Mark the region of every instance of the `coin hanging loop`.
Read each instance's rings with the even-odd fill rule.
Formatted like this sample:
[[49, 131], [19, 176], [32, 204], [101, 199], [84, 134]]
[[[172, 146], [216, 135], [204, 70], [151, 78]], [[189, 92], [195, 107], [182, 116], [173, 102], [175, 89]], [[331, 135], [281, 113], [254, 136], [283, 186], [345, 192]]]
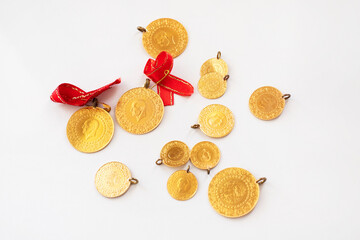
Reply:
[[139, 183], [139, 180], [135, 178], [130, 178], [129, 180], [130, 184], [133, 184], [134, 185]]
[[191, 128], [196, 129], [200, 128], [200, 124], [195, 124], [191, 126]]
[[156, 165], [162, 165], [163, 164], [163, 160], [161, 159], [157, 159], [159, 160], [156, 160], [155, 164], [156, 162]]
[[290, 98], [291, 96], [291, 94], [285, 94], [281, 97], [285, 100], [286, 100]]
[[139, 26], [138, 25], [137, 30], [138, 30], [143, 33], [146, 32], [146, 28]]
[[265, 177], [263, 177], [259, 179], [255, 182], [260, 185], [261, 185], [267, 181], [267, 178]]

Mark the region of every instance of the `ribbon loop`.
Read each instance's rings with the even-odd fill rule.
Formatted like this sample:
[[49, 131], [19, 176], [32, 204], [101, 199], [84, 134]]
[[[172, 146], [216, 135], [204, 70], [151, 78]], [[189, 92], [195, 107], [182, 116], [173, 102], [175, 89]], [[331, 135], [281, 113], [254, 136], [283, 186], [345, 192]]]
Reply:
[[173, 66], [173, 58], [168, 52], [164, 51], [157, 56], [156, 60], [150, 59], [147, 62], [144, 69], [144, 74], [150, 78], [157, 86], [157, 90], [164, 103], [165, 106], [174, 104], [174, 96], [173, 98], [174, 93], [184, 96], [191, 96], [194, 91], [193, 86], [188, 82], [182, 79], [170, 74]]
[[120, 78], [113, 82], [98, 89], [88, 92], [86, 92], [74, 85], [67, 83], [60, 84], [54, 91], [50, 97], [50, 99], [54, 102], [67, 104], [77, 106], [82, 106], [94, 98], [98, 96], [103, 92], [109, 89], [112, 85], [118, 84], [122, 81], [121, 80]]

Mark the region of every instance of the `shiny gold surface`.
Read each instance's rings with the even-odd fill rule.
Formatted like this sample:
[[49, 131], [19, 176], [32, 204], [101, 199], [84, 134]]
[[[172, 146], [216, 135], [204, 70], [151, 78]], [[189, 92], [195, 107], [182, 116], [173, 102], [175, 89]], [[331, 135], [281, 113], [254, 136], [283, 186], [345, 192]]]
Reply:
[[68, 122], [66, 131], [68, 139], [72, 146], [76, 149], [82, 152], [89, 153], [95, 152], [100, 150], [107, 146], [111, 140], [114, 132], [114, 124], [112, 119], [108, 112], [98, 107], [85, 107], [75, 112], [70, 118]]
[[191, 162], [192, 162], [194, 166], [200, 169], [208, 170], [213, 168], [217, 165], [220, 160], [220, 151], [218, 147], [213, 143], [208, 141], [204, 141], [196, 144], [192, 149], [190, 155]]
[[183, 25], [177, 21], [169, 18], [162, 18], [154, 21], [149, 24], [146, 28], [146, 32], [143, 33], [143, 45], [148, 54], [154, 58], [162, 51], [168, 51], [172, 56], [174, 58], [180, 55], [185, 49], [187, 45], [188, 41], [188, 37], [187, 32]]
[[212, 59], [208, 59], [201, 67], [200, 71], [200, 75], [203, 76], [209, 73], [214, 72], [218, 72], [223, 77], [228, 74], [228, 67], [225, 61], [220, 58], [221, 59], [215, 58], [210, 58]]
[[254, 176], [246, 170], [241, 168], [234, 168], [225, 169], [216, 174], [209, 184], [208, 192], [208, 196], [210, 203], [215, 210], [220, 214], [226, 217], [232, 217], [230, 218], [240, 217], [247, 214], [254, 208], [258, 200], [259, 196], [259, 187]]
[[217, 72], [212, 72], [201, 76], [201, 77], [198, 83], [198, 90], [201, 95], [206, 98], [211, 99], [215, 99], [220, 97], [225, 93], [227, 86], [227, 82], [221, 74]]
[[196, 192], [198, 187], [198, 183], [196, 177], [192, 173], [185, 170], [179, 170], [181, 171], [177, 171], [170, 176], [167, 183], [167, 189], [169, 193], [174, 199], [179, 200], [187, 200], [191, 198], [195, 195]]
[[119, 162], [110, 162], [103, 165], [97, 172], [95, 178], [95, 184], [96, 188], [100, 194], [106, 197], [111, 198], [118, 197], [122, 195], [127, 191], [130, 186], [131, 173], [127, 166]]
[[164, 106], [162, 100], [159, 95], [154, 92], [153, 90], [142, 87], [132, 89], [124, 93], [120, 98], [116, 107], [115, 115], [118, 122], [121, 127], [125, 130], [131, 133], [136, 134], [144, 134], [153, 130], [159, 125], [163, 117], [164, 111]]
[[254, 91], [249, 100], [249, 107], [254, 116], [260, 119], [265, 120], [271, 120], [276, 118], [280, 116], [285, 106], [285, 101], [283, 97], [281, 92], [277, 89], [273, 87], [265, 86], [258, 89]]
[[229, 134], [232, 130], [234, 126], [234, 117], [231, 111], [226, 107], [222, 105], [218, 104], [213, 104], [206, 107], [201, 111], [198, 120], [199, 125], [200, 123], [200, 129], [207, 135], [211, 137], [218, 138], [223, 137]]
[[180, 141], [171, 141], [164, 145], [164, 146], [161, 151], [160, 156], [161, 159], [164, 164], [171, 167], [176, 167], [181, 166], [185, 164], [189, 161], [190, 155], [190, 151], [187, 145], [184, 143]]

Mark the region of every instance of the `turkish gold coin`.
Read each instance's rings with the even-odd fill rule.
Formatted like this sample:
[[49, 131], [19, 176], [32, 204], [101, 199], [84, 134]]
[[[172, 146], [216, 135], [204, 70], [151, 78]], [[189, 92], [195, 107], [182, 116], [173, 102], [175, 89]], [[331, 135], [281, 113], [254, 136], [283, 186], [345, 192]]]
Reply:
[[233, 128], [235, 123], [233, 113], [226, 107], [222, 105], [218, 104], [212, 104], [204, 108], [200, 113], [198, 120], [199, 125], [201, 130], [207, 135], [211, 137], [218, 138], [226, 136], [231, 132]]
[[200, 71], [200, 75], [203, 76], [207, 74], [212, 72], [216, 72], [220, 74], [223, 77], [228, 74], [228, 67], [226, 63], [223, 59], [219, 58], [210, 58], [212, 59], [208, 59], [201, 67]]
[[106, 197], [111, 198], [118, 197], [122, 195], [127, 191], [131, 184], [130, 179], [131, 181], [131, 175], [130, 171], [127, 166], [119, 162], [110, 162], [103, 165], [97, 172], [95, 178], [95, 184], [96, 188], [100, 194]]
[[128, 91], [123, 94], [118, 101], [115, 113], [117, 121], [122, 128], [127, 131], [134, 134], [144, 134], [149, 132], [155, 129], [160, 123], [163, 117], [164, 111], [164, 107], [163, 102], [159, 95], [152, 90], [142, 87], [138, 87], [140, 88], [135, 88]]
[[109, 144], [113, 136], [114, 130], [114, 123], [109, 113], [103, 109], [98, 107], [85, 107], [75, 112], [70, 118], [67, 125], [67, 136], [69, 141], [74, 148], [82, 152], [89, 153], [96, 152], [102, 149]]
[[180, 141], [171, 141], [164, 145], [164, 146], [161, 151], [160, 156], [161, 161], [166, 165], [172, 167], [176, 167], [181, 166], [185, 164], [189, 161], [190, 157], [190, 151], [187, 145], [184, 143]]
[[227, 86], [227, 82], [224, 78], [224, 76], [217, 72], [213, 72], [206, 74], [201, 76], [201, 77], [198, 83], [198, 90], [201, 95], [206, 98], [211, 99], [215, 99], [220, 97], [225, 93]]
[[220, 159], [220, 151], [218, 147], [213, 143], [208, 141], [204, 141], [196, 144], [192, 149], [190, 155], [191, 162], [192, 162], [194, 166], [200, 169], [209, 170], [213, 168], [219, 163]]
[[146, 32], [143, 33], [143, 45], [148, 54], [154, 58], [156, 58], [159, 53], [163, 51], [170, 53], [173, 58], [179, 56], [185, 49], [187, 45], [188, 41], [188, 37], [187, 32], [183, 25], [177, 21], [173, 19], [167, 18], [162, 18], [154, 21], [149, 24], [146, 28]]
[[167, 183], [167, 189], [169, 193], [174, 199], [179, 200], [187, 200], [191, 198], [195, 195], [196, 192], [198, 187], [198, 183], [196, 177], [192, 173], [185, 170], [179, 170], [181, 171], [177, 171], [170, 176]]
[[271, 120], [276, 118], [280, 116], [285, 106], [285, 100], [281, 92], [277, 89], [269, 86], [259, 88], [254, 91], [249, 100], [249, 108], [253, 115], [262, 120]]
[[214, 176], [209, 185], [208, 192], [208, 196], [210, 203], [215, 210], [220, 214], [226, 217], [234, 218], [243, 216], [250, 212], [255, 206], [258, 200], [259, 196], [259, 185], [256, 181], [255, 177], [251, 173], [244, 169], [235, 167], [233, 168], [228, 168], [221, 171]]

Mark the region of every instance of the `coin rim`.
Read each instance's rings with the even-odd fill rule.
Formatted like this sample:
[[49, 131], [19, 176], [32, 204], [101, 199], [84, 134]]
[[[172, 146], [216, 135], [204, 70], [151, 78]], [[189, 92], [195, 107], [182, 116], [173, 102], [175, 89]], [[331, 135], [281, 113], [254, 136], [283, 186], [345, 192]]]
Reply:
[[[198, 168], [204, 170], [211, 169], [216, 167], [220, 161], [221, 157], [221, 153], [220, 150], [216, 144], [212, 142], [208, 141], [202, 141], [194, 145], [190, 153], [190, 160], [193, 165]], [[194, 149], [198, 147], [203, 144], [208, 144], [212, 145], [212, 147], [217, 153], [217, 159], [214, 164], [209, 167], [204, 167], [197, 165], [200, 161], [195, 161], [194, 163], [194, 158], [191, 156], [196, 155], [196, 153]]]
[[[163, 147], [161, 150], [160, 155], [160, 157], [162, 161], [166, 166], [173, 167], [179, 167], [184, 165], [189, 162], [190, 158], [190, 150], [188, 146], [184, 142], [177, 140], [172, 140], [174, 141], [167, 142]], [[187, 160], [182, 161], [180, 162], [184, 162], [183, 163], [179, 165], [173, 165], [169, 164], [168, 159], [167, 157], [163, 158], [163, 156], [166, 156], [167, 151], [168, 153], [167, 149], [170, 144], [174, 144], [175, 143], [179, 145], [182, 145], [182, 147], [181, 147], [184, 151], [186, 155], [184, 156], [184, 160], [187, 154]]]
[[[194, 197], [198, 189], [198, 182], [196, 177], [192, 172], [188, 172], [185, 170], [177, 170], [179, 171], [175, 171], [173, 174], [172, 173], [168, 179], [167, 184], [167, 190], [170, 196], [176, 200], [181, 201], [185, 201], [190, 199]], [[195, 180], [196, 186], [196, 187], [193, 193], [187, 198], [177, 198], [171, 194], [171, 192], [169, 190], [169, 183], [171, 178], [175, 176], [174, 175], [178, 173], [179, 172], [185, 172], [187, 174], [191, 174]]]
[[[201, 76], [201, 78], [199, 80], [197, 86], [199, 94], [205, 98], [210, 99], [215, 99], [219, 98], [224, 95], [227, 89], [227, 82], [221, 74], [217, 72], [211, 72]], [[213, 92], [211, 92], [204, 90], [207, 88], [203, 87], [200, 87], [200, 82], [203, 81], [205, 86], [206, 84], [205, 82], [209, 80], [205, 78], [211, 78], [210, 74], [211, 75], [214, 75], [220, 83], [221, 87], [218, 88], [217, 91]]]

